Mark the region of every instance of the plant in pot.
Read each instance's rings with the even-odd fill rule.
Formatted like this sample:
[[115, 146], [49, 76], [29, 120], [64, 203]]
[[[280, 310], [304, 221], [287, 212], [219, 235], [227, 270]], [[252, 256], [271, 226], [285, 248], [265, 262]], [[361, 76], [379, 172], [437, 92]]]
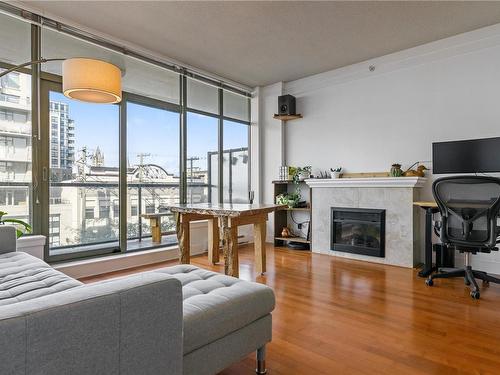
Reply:
[[303, 167], [297, 167], [294, 174], [292, 178], [294, 183], [297, 184], [301, 181], [303, 181], [311, 176], [312, 168], [311, 166], [305, 166]]
[[300, 193], [295, 192], [293, 193], [283, 193], [276, 196], [276, 204], [281, 205], [286, 205], [290, 208], [293, 208], [297, 206], [300, 200]]
[[13, 224], [16, 228], [17, 239], [18, 238], [20, 238], [23, 234], [32, 232], [32, 228], [31, 225], [21, 220], [12, 218], [5, 218], [5, 216], [9, 214], [6, 213], [8, 212], [0, 211], [0, 225], [8, 225]]
[[292, 208], [297, 207], [301, 197], [300, 192], [293, 192], [295, 193], [291, 193], [287, 194], [287, 204], [289, 208]]
[[288, 194], [283, 193], [276, 196], [276, 204], [281, 205], [288, 205]]
[[340, 178], [342, 170], [342, 167], [338, 167], [334, 169], [332, 168], [330, 168], [331, 173], [330, 177], [333, 179]]

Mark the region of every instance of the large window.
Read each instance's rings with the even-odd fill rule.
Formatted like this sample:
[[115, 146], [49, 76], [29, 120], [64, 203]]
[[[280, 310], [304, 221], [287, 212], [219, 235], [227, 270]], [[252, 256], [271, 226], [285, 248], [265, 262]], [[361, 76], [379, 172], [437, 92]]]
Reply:
[[188, 113], [187, 118], [187, 167], [186, 165], [188, 192], [187, 203], [201, 203], [212, 202], [217, 203], [218, 183], [217, 173], [218, 157], [218, 119], [213, 117], [208, 116], [195, 113]]
[[[174, 203], [227, 202], [248, 203], [249, 177], [249, 97], [228, 90], [218, 82], [207, 79], [193, 72], [181, 75], [186, 70], [136, 56], [96, 40], [89, 42], [89, 36], [79, 38], [62, 27], [54, 28], [50, 21], [41, 29], [41, 44], [33, 32], [39, 27], [0, 13], [0, 70], [27, 61], [38, 49], [45, 58], [91, 57], [109, 61], [122, 69], [123, 101], [116, 105], [98, 105], [69, 100], [61, 94], [61, 61], [41, 64], [40, 93], [31, 93], [31, 72], [29, 66], [20, 72], [14, 72], [0, 79], [0, 210], [35, 224], [36, 232], [48, 236], [47, 260], [52, 261], [153, 247], [148, 220], [140, 215], [160, 212], [162, 206]], [[173, 216], [162, 217], [163, 246], [176, 242]]]
[[[0, 211], [7, 212], [7, 217], [20, 219], [32, 223], [31, 207], [32, 199], [31, 195], [32, 169], [31, 138], [32, 134], [31, 113], [31, 75], [22, 73], [14, 72], [0, 78]], [[0, 13], [0, 63], [17, 64], [27, 61], [30, 57], [30, 26], [26, 23]], [[1, 66], [0, 71], [4, 71]]]
[[110, 208], [118, 204], [119, 138], [119, 107], [115, 105], [95, 105], [72, 100], [57, 92], [51, 91], [49, 95], [50, 157], [50, 182], [49, 189], [50, 199], [49, 214], [51, 218], [49, 230], [50, 236], [50, 256], [87, 250], [83, 246], [116, 243], [119, 235], [119, 215]]
[[225, 120], [223, 134], [224, 134], [223, 151], [224, 191], [223, 197], [224, 202], [239, 203], [248, 203], [249, 198], [248, 194], [249, 190], [249, 126], [241, 123]]
[[[147, 241], [151, 233], [148, 220], [142, 220], [141, 213], [156, 213], [161, 210], [161, 206], [179, 202], [179, 187], [180, 183], [179, 162], [179, 113], [159, 108], [128, 102], [127, 107], [127, 158], [128, 162], [127, 177], [128, 188], [127, 231], [129, 240], [136, 240], [131, 249], [137, 246], [137, 241]], [[162, 233], [173, 233], [175, 229], [175, 223], [172, 216], [162, 218]], [[173, 235], [169, 240], [174, 241]]]

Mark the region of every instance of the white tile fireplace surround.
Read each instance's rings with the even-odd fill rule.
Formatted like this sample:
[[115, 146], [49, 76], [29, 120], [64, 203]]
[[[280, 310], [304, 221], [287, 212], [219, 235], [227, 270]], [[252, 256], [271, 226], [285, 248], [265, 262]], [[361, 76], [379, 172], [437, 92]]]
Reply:
[[[377, 178], [314, 179], [305, 181], [312, 190], [312, 251], [335, 256], [406, 267], [413, 267], [418, 263], [420, 251], [418, 213], [413, 204], [419, 197], [419, 189], [426, 183], [426, 178], [412, 177], [379, 177]], [[382, 258], [331, 250], [331, 207], [374, 209], [384, 209], [386, 217], [385, 234], [385, 257]]]

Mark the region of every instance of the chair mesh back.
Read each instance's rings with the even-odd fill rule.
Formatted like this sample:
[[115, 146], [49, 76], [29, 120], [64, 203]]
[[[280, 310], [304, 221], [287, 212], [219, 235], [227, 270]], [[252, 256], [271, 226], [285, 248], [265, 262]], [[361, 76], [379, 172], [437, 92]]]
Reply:
[[473, 177], [450, 177], [437, 180], [434, 184], [433, 191], [436, 200], [446, 220], [443, 220], [445, 230], [449, 241], [461, 243], [467, 242], [472, 244], [491, 242], [491, 227], [493, 222], [496, 227], [496, 218], [500, 196], [500, 179], [485, 177], [475, 176]]

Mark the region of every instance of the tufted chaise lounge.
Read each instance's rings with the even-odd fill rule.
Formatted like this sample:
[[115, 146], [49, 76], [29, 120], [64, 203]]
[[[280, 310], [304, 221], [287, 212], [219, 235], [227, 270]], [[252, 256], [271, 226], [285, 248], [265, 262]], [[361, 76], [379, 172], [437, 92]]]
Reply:
[[271, 340], [271, 313], [275, 302], [273, 290], [263, 285], [244, 281], [188, 265], [180, 265], [91, 284], [83, 284], [54, 269], [44, 262], [27, 254], [15, 251], [11, 236], [16, 236], [9, 228], [0, 226], [0, 374], [55, 375], [60, 374], [85, 375], [103, 374], [110, 375], [187, 374], [200, 375], [217, 373], [257, 349], [257, 372], [265, 373], [265, 344]]
[[240, 360], [248, 353], [262, 347], [262, 351], [258, 355], [264, 355], [263, 346], [271, 340], [272, 320], [270, 312], [274, 309], [275, 298], [272, 289], [261, 284], [247, 282], [239, 279], [195, 267], [191, 265], [180, 265], [162, 269], [154, 272], [170, 275], [182, 282], [184, 335], [183, 340], [184, 374], [211, 374], [222, 370], [229, 364]]

